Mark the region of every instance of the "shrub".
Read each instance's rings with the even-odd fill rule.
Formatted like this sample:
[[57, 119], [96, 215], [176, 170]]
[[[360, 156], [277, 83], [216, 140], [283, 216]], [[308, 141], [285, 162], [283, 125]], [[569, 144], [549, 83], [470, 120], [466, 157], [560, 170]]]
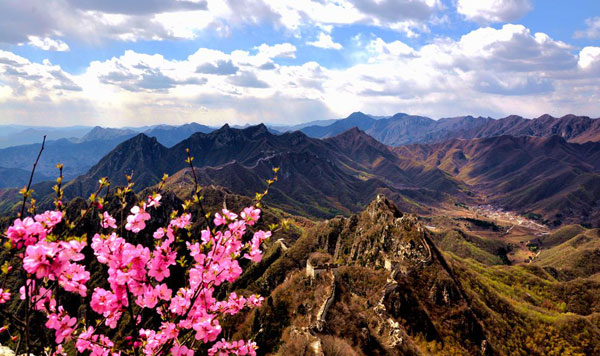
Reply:
[[[154, 193], [131, 207], [126, 200], [132, 191], [133, 182], [129, 176], [127, 186], [117, 189], [115, 196], [121, 203], [121, 221], [117, 221], [104, 207], [108, 197], [109, 181], [101, 178], [98, 190], [90, 196], [88, 204], [72, 222], [62, 202], [62, 165], [61, 173], [56, 186], [55, 210], [35, 215], [35, 204], [33, 200], [29, 211], [34, 217], [25, 217], [24, 212], [29, 190], [25, 188], [21, 214], [6, 231], [8, 255], [18, 257], [26, 274], [25, 280], [19, 291], [22, 306], [3, 311], [12, 321], [9, 330], [16, 345], [16, 354], [23, 347], [27, 353], [43, 354], [61, 355], [89, 352], [93, 355], [194, 355], [196, 350], [203, 350], [210, 355], [225, 354], [256, 355], [256, 344], [251, 341], [217, 341], [221, 332], [220, 319], [226, 315], [234, 315], [247, 307], [252, 308], [260, 305], [264, 299], [257, 295], [237, 295], [234, 291], [224, 296], [222, 285], [236, 281], [242, 273], [241, 260], [260, 261], [262, 257], [261, 244], [270, 237], [275, 226], [266, 231], [253, 228], [261, 216], [260, 203], [267, 191], [257, 195], [256, 205], [247, 207], [238, 214], [225, 209], [211, 216], [204, 211], [197, 179], [193, 199], [184, 203], [182, 212], [173, 211], [166, 225], [150, 232], [147, 227], [152, 219], [151, 213], [161, 205], [161, 191], [166, 180], [165, 176]], [[96, 211], [101, 222], [94, 232], [72, 236], [81, 223]], [[205, 224], [199, 236], [190, 236], [193, 217], [190, 208], [198, 204]], [[6, 260], [3, 266], [4, 282], [0, 291], [0, 305], [12, 300], [14, 292], [4, 288], [12, 267]], [[46, 320], [42, 334], [29, 332], [42, 317]], [[95, 269], [92, 282], [89, 266]], [[54, 341], [50, 346], [46, 342], [49, 338]], [[188, 151], [188, 162], [193, 169]], [[268, 187], [277, 179], [269, 181]]]

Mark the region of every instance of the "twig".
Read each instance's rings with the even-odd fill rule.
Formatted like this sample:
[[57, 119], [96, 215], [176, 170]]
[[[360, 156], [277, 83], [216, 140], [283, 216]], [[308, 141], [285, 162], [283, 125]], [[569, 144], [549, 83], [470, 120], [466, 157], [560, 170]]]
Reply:
[[45, 146], [46, 136], [45, 134], [43, 137], [43, 141], [39, 152], [35, 162], [34, 162], [27, 187], [23, 194], [23, 201], [20, 213], [19, 214], [19, 218], [22, 218], [25, 211], [25, 207], [28, 196], [32, 182], [35, 170]]
[[194, 189], [194, 193], [202, 215], [203, 215], [207, 225], [207, 229], [211, 232], [213, 228], [207, 214], [204, 209], [201, 199], [204, 198], [199, 195], [199, 187], [200, 187], [194, 167], [192, 162], [194, 157], [191, 157], [189, 148], [186, 148], [187, 158], [186, 162], [188, 163], [191, 169], [193, 176], [195, 185]]

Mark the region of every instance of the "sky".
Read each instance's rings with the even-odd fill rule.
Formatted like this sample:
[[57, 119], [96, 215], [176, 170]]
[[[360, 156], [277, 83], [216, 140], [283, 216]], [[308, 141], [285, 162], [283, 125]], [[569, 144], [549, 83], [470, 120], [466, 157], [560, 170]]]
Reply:
[[270, 123], [282, 125], [345, 117], [356, 110], [375, 115], [391, 115], [400, 112], [437, 118], [467, 115], [501, 118], [514, 113], [531, 119], [547, 113], [556, 116], [572, 114], [600, 117], [600, 0], [136, 0], [1, 0], [0, 5], [0, 124], [135, 126], [197, 122], [209, 125]]

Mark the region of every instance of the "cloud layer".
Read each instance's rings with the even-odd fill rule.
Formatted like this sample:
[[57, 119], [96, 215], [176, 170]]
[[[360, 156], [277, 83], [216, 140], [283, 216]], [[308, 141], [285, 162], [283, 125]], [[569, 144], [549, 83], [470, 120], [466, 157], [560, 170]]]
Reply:
[[[56, 124], [86, 123], [119, 126], [164, 122], [179, 123], [194, 121], [217, 125], [226, 121], [236, 124], [265, 122], [292, 123], [343, 116], [357, 110], [383, 115], [401, 111], [437, 117], [470, 114], [500, 116], [512, 113], [533, 117], [548, 112], [559, 116], [570, 112], [592, 115], [597, 111], [600, 71], [600, 46], [577, 47], [521, 25], [507, 24], [475, 28], [457, 37], [438, 35], [422, 43], [408, 41], [444, 21], [443, 14], [454, 11], [469, 21], [486, 24], [516, 20], [532, 9], [530, 0], [458, 0], [452, 9], [439, 0], [283, 0], [277, 1], [255, 0], [151, 0], [142, 8], [128, 1], [22, 0], [0, 2], [0, 41], [47, 51], [75, 51], [68, 40], [76, 38], [95, 43], [106, 41], [128, 42], [149, 39], [164, 41], [194, 38], [209, 28], [225, 35], [236, 26], [244, 29], [267, 25], [286, 34], [288, 41], [265, 43], [240, 49], [196, 48], [192, 54], [175, 59], [159, 52], [126, 50], [108, 59], [94, 60], [75, 74], [48, 60], [37, 62], [7, 50], [0, 50], [0, 115], [8, 122], [47, 123], [50, 116]], [[385, 29], [386, 37], [362, 31], [352, 38], [339, 35], [351, 25]], [[344, 65], [328, 65], [305, 54], [309, 49], [320, 56], [338, 55], [345, 59]], [[592, 17], [577, 38], [594, 38], [597, 19]]]
[[458, 0], [457, 7], [458, 13], [464, 15], [466, 19], [481, 23], [488, 23], [509, 22], [514, 21], [519, 19], [533, 9], [533, 6], [530, 0]]
[[[44, 0], [9, 0], [0, 2], [0, 43], [27, 43], [30, 37], [56, 42], [63, 36], [94, 43], [110, 40], [132, 41], [145, 40], [192, 39], [205, 29], [213, 29], [227, 33], [229, 27], [263, 23], [296, 31], [303, 27], [314, 25], [362, 23], [377, 26], [411, 31], [424, 28], [424, 23], [442, 7], [439, 0], [296, 0], [149, 0], [144, 2], [108, 0]], [[45, 46], [53, 50], [52, 46]]]

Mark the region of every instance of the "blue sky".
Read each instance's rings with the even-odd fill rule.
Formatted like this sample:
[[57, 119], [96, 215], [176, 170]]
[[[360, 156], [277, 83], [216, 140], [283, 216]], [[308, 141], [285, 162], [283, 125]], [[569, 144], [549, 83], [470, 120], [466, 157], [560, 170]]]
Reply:
[[282, 124], [341, 117], [358, 110], [377, 115], [407, 112], [435, 118], [464, 115], [502, 117], [513, 113], [533, 118], [546, 113], [558, 116], [570, 113], [599, 117], [600, 67], [600, 2], [588, 0], [341, 0], [128, 0], [6, 0], [0, 4], [0, 123], [125, 126], [164, 123], [178, 124], [194, 121], [210, 125], [266, 122]]

